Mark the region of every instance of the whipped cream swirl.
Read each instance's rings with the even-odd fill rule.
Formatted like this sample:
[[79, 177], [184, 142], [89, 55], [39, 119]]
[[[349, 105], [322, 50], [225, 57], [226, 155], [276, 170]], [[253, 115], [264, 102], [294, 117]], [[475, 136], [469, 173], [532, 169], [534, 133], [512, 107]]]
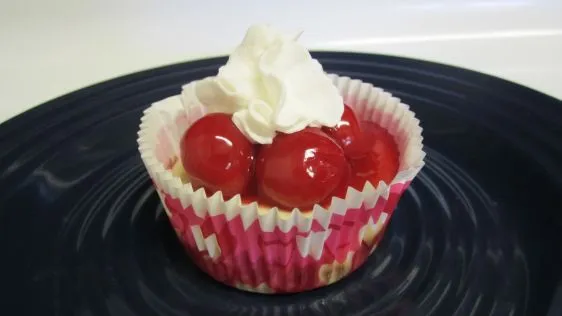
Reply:
[[205, 106], [209, 112], [233, 113], [233, 122], [252, 142], [262, 144], [271, 144], [277, 132], [290, 133], [297, 132], [309, 126], [324, 126], [333, 127], [339, 122], [344, 110], [343, 100], [337, 89], [326, 75], [318, 61], [312, 58], [307, 49], [297, 43], [299, 35], [292, 37], [286, 36], [267, 25], [255, 25], [250, 27], [242, 42], [230, 56], [227, 63], [220, 68], [216, 76], [193, 82], [183, 87], [182, 96], [183, 105], [187, 108], [196, 104]]

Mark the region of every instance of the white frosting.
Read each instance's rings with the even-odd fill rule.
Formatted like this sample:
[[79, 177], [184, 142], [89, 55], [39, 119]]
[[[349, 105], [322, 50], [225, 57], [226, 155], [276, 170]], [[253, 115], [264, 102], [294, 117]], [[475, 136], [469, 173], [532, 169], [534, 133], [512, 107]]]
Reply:
[[311, 57], [307, 49], [296, 42], [298, 36], [288, 37], [267, 25], [255, 25], [250, 27], [242, 42], [230, 56], [227, 63], [219, 69], [217, 76], [193, 82], [183, 87], [182, 100], [185, 108], [195, 105], [204, 105], [209, 112], [232, 113], [235, 125], [253, 142], [263, 144], [271, 143], [277, 132], [292, 133], [299, 131], [308, 126], [334, 126], [339, 122], [344, 110], [343, 100], [338, 90], [324, 72], [319, 62]]

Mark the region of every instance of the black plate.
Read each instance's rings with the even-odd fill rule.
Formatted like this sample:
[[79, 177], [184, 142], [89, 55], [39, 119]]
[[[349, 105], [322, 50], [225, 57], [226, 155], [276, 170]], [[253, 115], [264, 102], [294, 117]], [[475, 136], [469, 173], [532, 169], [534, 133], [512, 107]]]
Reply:
[[[341, 282], [327, 288], [296, 295], [274, 297], [243, 293], [218, 284], [194, 267], [177, 242], [136, 152], [136, 134], [142, 110], [154, 101], [179, 92], [182, 83], [214, 74], [225, 58], [209, 59], [155, 69], [115, 79], [60, 97], [0, 125], [0, 315], [171, 315], [546, 315], [553, 304], [553, 298], [560, 279], [562, 216], [562, 102], [539, 93], [486, 75], [429, 62], [385, 56], [343, 53], [316, 53], [328, 71], [371, 82], [388, 90], [410, 104], [423, 123], [428, 163], [399, 204], [383, 242], [366, 265]], [[552, 308], [552, 315], [562, 315], [562, 309]]]

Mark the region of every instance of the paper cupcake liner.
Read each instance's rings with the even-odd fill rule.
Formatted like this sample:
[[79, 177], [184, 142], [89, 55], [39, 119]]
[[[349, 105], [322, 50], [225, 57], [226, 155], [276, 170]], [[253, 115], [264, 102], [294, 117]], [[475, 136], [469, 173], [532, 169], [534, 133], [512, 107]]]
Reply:
[[[146, 110], [141, 122], [138, 141], [142, 159], [164, 205], [167, 214], [182, 243], [191, 257], [199, 267], [220, 282], [248, 291], [264, 293], [288, 293], [309, 290], [336, 282], [360, 266], [377, 245], [400, 197], [423, 166], [425, 154], [422, 145], [421, 126], [410, 108], [388, 93], [367, 83], [345, 77], [329, 75], [342, 94], [345, 103], [351, 107], [360, 119], [374, 122], [389, 131], [396, 141], [400, 154], [399, 172], [389, 185], [381, 181], [375, 187], [368, 182], [361, 192], [349, 187], [345, 199], [333, 198], [328, 210], [318, 205], [307, 211], [296, 209], [289, 211], [272, 208], [260, 208], [257, 203], [243, 204], [239, 195], [225, 201], [220, 192], [207, 197], [203, 189], [194, 190], [189, 183], [183, 183], [178, 172], [179, 142], [185, 130], [195, 121], [205, 114], [205, 108], [188, 104], [186, 112], [179, 96], [174, 96], [156, 103]], [[192, 82], [183, 89], [194, 88]]]

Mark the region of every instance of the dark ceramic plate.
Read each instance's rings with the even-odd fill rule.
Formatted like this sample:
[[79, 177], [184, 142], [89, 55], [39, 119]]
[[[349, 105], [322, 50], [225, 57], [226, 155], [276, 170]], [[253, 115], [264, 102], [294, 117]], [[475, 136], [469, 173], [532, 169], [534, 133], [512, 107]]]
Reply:
[[423, 123], [428, 163], [402, 199], [381, 245], [363, 268], [331, 287], [291, 296], [263, 296], [244, 293], [220, 285], [199, 271], [185, 256], [164, 214], [137, 153], [136, 134], [142, 110], [155, 101], [179, 92], [183, 83], [214, 74], [226, 58], [209, 59], [160, 68], [122, 77], [58, 98], [0, 125], [0, 315], [78, 316], [101, 315], [408, 315], [562, 315], [561, 298], [555, 298], [562, 268], [562, 102], [537, 92], [487, 75], [428, 62], [385, 56], [344, 53], [316, 53], [327, 71], [371, 82], [388, 90], [411, 105]]

